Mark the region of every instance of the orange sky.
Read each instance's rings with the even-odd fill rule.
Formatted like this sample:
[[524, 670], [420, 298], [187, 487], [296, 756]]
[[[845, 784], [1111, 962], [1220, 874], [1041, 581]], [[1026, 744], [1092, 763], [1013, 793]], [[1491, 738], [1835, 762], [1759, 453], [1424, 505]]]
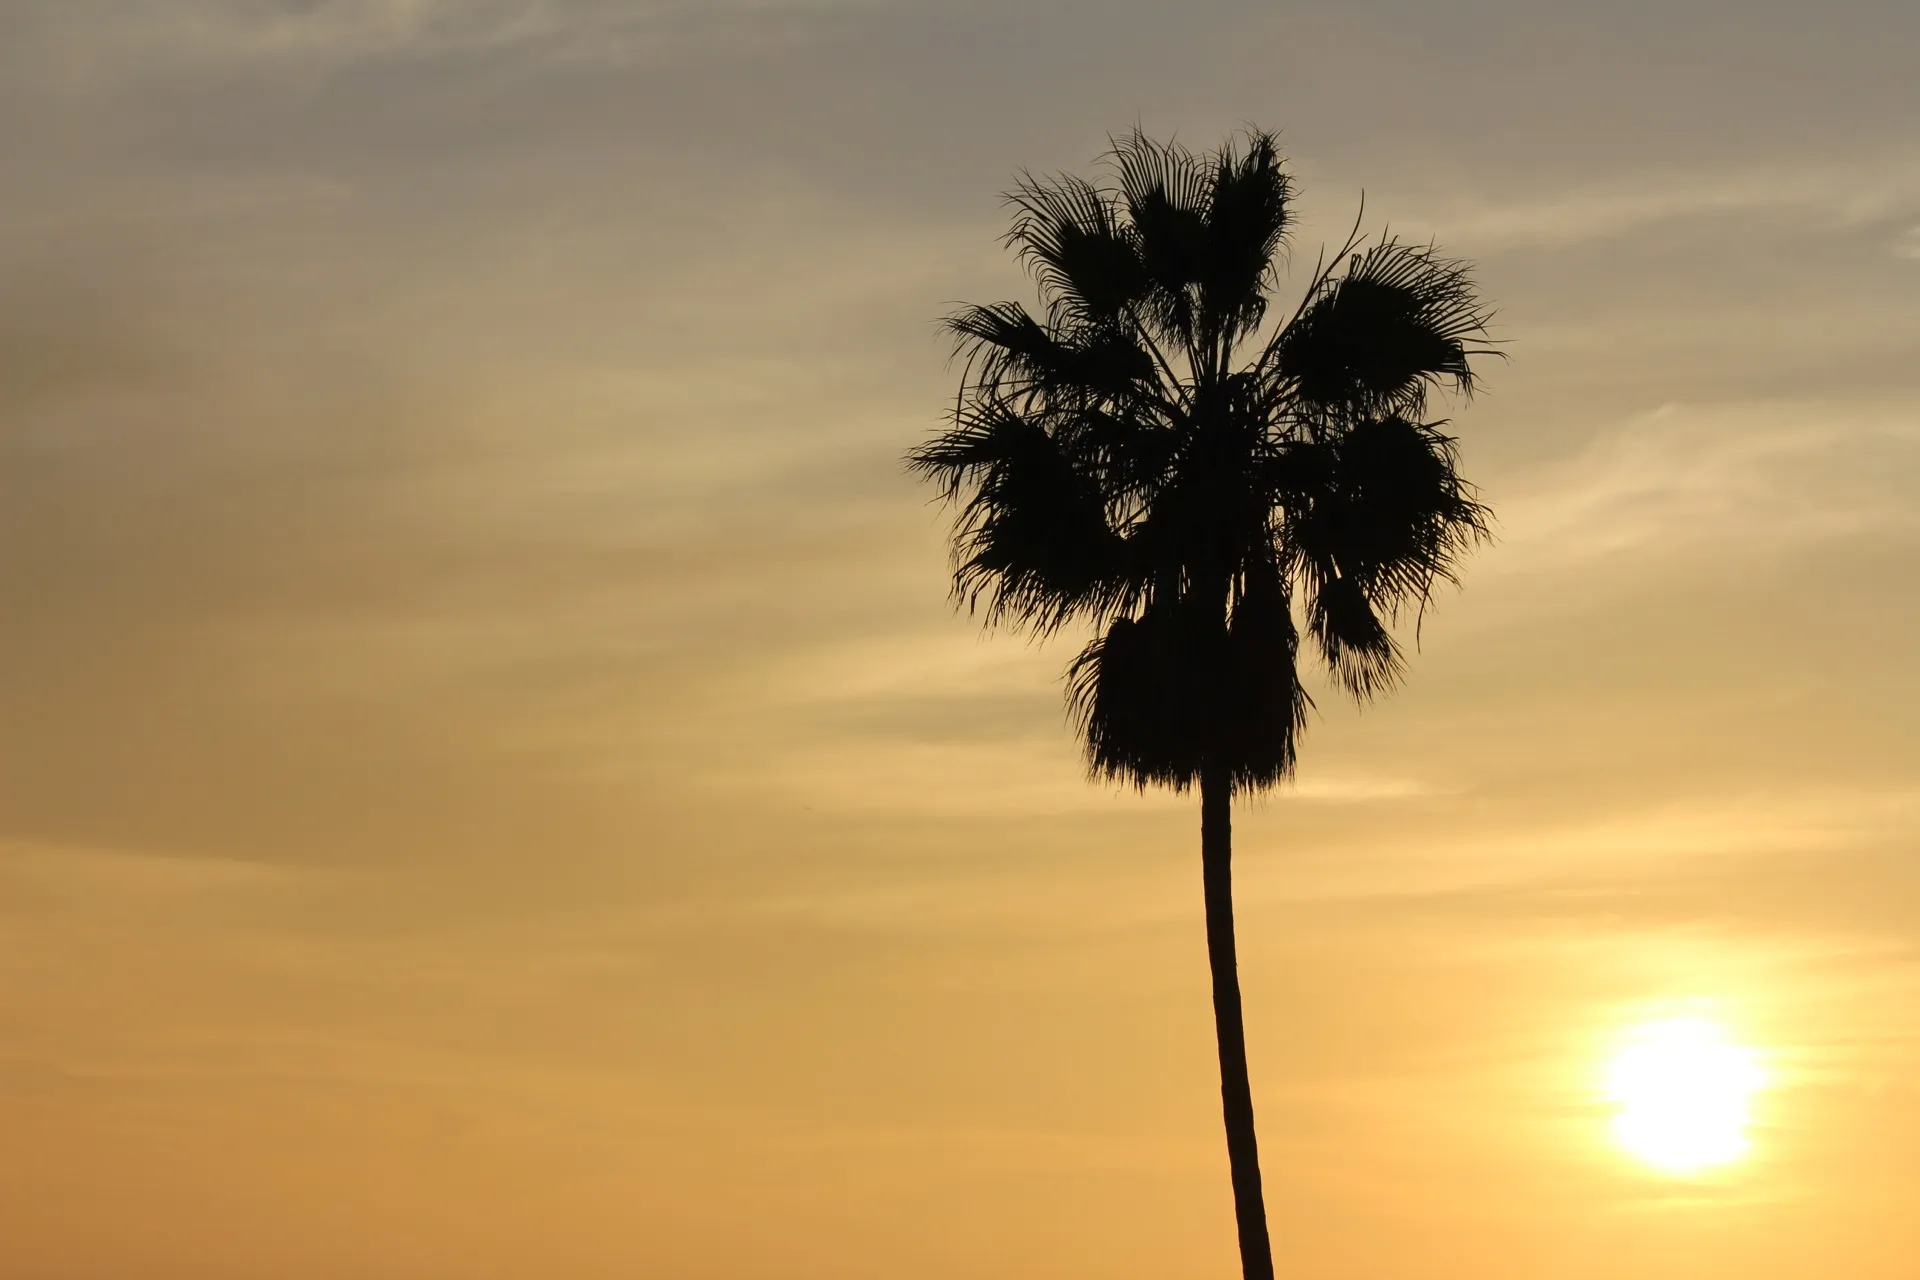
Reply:
[[[1139, 1280], [1237, 1275], [1206, 998], [1194, 802], [1087, 785], [1059, 703], [1069, 644], [983, 637], [945, 602], [944, 518], [899, 467], [954, 389], [932, 321], [952, 302], [1024, 295], [995, 198], [1019, 169], [1082, 168], [1128, 125], [1206, 145], [1245, 120], [1282, 129], [1303, 185], [1304, 251], [1343, 233], [1363, 187], [1370, 217], [1474, 259], [1512, 356], [1455, 424], [1500, 534], [1432, 614], [1407, 689], [1362, 714], [1324, 693], [1296, 787], [1239, 816], [1243, 983], [1276, 1249], [1284, 1274], [1354, 1280], [1909, 1280], [1920, 1272], [1920, 592], [1920, 10], [1894, 3], [1315, 5], [734, 0], [678, 6], [591, 0], [73, 0], [0, 14], [0, 1274], [11, 1280], [534, 1280], [538, 1278]], [[1600, 1078], [1623, 1027], [1676, 1010], [1709, 1011], [1766, 1059], [1748, 1161], [1698, 1180], [1647, 1171], [1610, 1144]]]

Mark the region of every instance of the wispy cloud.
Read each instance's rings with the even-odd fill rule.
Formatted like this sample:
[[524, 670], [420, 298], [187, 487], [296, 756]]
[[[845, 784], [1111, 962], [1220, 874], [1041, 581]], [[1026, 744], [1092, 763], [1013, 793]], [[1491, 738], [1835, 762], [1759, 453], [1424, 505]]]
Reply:
[[1920, 154], [1906, 149], [1841, 163], [1751, 166], [1713, 172], [1659, 170], [1612, 176], [1604, 185], [1570, 186], [1490, 198], [1481, 194], [1440, 197], [1424, 203], [1408, 228], [1413, 235], [1441, 235], [1448, 244], [1471, 245], [1476, 253], [1518, 248], [1552, 248], [1629, 235], [1676, 223], [1711, 221], [1721, 223], [1747, 216], [1787, 217], [1826, 230], [1853, 229], [1920, 209]]
[[1753, 557], [1786, 547], [1920, 528], [1912, 478], [1920, 461], [1920, 425], [1900, 411], [1814, 403], [1765, 402], [1733, 405], [1667, 405], [1597, 435], [1583, 451], [1522, 476], [1503, 476], [1500, 487], [1514, 495], [1499, 502], [1500, 546], [1486, 557], [1491, 572], [1556, 569], [1599, 560], [1666, 563], [1705, 552]]
[[271, 69], [308, 79], [361, 62], [407, 57], [488, 57], [511, 51], [524, 58], [619, 64], [675, 46], [725, 39], [750, 45], [799, 35], [789, 21], [878, 6], [875, 0], [723, 0], [701, 4], [670, 0], [315, 0], [305, 3], [261, 3], [257, 0], [192, 0], [164, 6], [109, 2], [57, 6], [20, 25], [15, 36], [37, 55], [37, 72], [59, 74], [68, 85], [107, 89], [119, 81], [164, 77], [190, 71], [247, 74]]

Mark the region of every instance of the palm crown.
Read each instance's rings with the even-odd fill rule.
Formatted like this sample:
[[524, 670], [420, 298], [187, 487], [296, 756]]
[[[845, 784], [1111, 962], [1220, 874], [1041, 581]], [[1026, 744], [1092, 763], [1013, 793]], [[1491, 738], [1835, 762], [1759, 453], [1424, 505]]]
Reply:
[[945, 322], [966, 365], [950, 426], [908, 459], [957, 503], [955, 593], [989, 619], [1049, 632], [1074, 621], [1098, 632], [1069, 668], [1069, 698], [1097, 775], [1184, 789], [1210, 774], [1234, 790], [1270, 786], [1290, 773], [1308, 700], [1297, 673], [1301, 626], [1339, 684], [1361, 699], [1396, 679], [1402, 656], [1389, 624], [1425, 604], [1462, 551], [1485, 532], [1485, 513], [1456, 472], [1454, 441], [1426, 413], [1433, 390], [1473, 391], [1470, 357], [1487, 353], [1487, 312], [1462, 266], [1422, 246], [1353, 236], [1315, 272], [1293, 314], [1278, 321], [1270, 308], [1292, 224], [1292, 185], [1272, 135], [1254, 130], [1206, 154], [1132, 134], [1112, 145], [1108, 186], [1069, 176], [1023, 180], [1008, 199], [1016, 214], [1008, 240], [1039, 286], [1041, 315], [1012, 302], [962, 307]]

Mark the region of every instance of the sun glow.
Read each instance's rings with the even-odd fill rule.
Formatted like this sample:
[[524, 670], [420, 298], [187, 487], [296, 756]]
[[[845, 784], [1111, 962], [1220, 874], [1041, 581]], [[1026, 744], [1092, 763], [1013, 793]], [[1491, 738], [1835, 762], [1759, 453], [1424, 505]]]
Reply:
[[1631, 1030], [1606, 1071], [1606, 1096], [1616, 1105], [1612, 1133], [1623, 1148], [1648, 1164], [1668, 1173], [1686, 1174], [1733, 1162], [1748, 1152], [1747, 1128], [1751, 1099], [1765, 1081], [1754, 1051], [1731, 1042], [1721, 1027], [1705, 1018], [1681, 1017], [1641, 1024]]

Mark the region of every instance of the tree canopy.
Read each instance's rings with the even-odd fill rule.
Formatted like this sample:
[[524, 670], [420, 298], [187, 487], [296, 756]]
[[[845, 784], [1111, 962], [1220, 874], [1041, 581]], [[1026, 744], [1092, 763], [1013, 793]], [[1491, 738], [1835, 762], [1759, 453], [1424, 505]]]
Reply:
[[962, 307], [945, 321], [965, 370], [947, 428], [908, 457], [957, 506], [955, 595], [989, 621], [1047, 633], [1081, 622], [1098, 633], [1069, 665], [1069, 700], [1096, 775], [1184, 790], [1211, 770], [1237, 789], [1268, 787], [1291, 773], [1309, 699], [1300, 678], [1301, 631], [1338, 686], [1362, 700], [1396, 681], [1404, 658], [1392, 624], [1424, 607], [1464, 550], [1487, 533], [1486, 513], [1456, 470], [1455, 442], [1428, 409], [1434, 391], [1473, 392], [1472, 357], [1493, 353], [1485, 308], [1465, 267], [1426, 246], [1355, 233], [1316, 267], [1291, 314], [1274, 311], [1293, 226], [1294, 188], [1273, 134], [1251, 130], [1208, 152], [1152, 140], [1136, 131], [1112, 142], [1105, 183], [1068, 175], [1023, 179], [1007, 199], [1015, 215], [1007, 240], [1039, 289], [1038, 313], [1015, 301]]

